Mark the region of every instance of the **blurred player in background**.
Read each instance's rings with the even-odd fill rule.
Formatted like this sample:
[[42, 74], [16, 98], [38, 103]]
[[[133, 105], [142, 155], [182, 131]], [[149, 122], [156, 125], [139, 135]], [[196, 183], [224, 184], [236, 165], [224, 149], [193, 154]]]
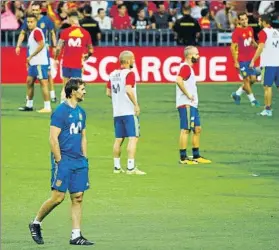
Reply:
[[[53, 53], [55, 53], [56, 43], [57, 43], [56, 36], [54, 29], [54, 25], [52, 21], [50, 20], [48, 16], [41, 15], [41, 3], [39, 2], [33, 2], [31, 8], [32, 14], [36, 15], [37, 21], [37, 26], [43, 31], [46, 43], [47, 48], [48, 64], [49, 65], [48, 72], [48, 78], [50, 93], [51, 101], [53, 102], [57, 102], [55, 93], [53, 80], [51, 74], [51, 66], [49, 48], [50, 44], [49, 43], [49, 36], [51, 33], [52, 43]], [[16, 48], [16, 54], [19, 55], [20, 53], [20, 48], [25, 38], [26, 33], [28, 30], [27, 23], [27, 22], [26, 18], [21, 28], [21, 31], [18, 40]]]
[[71, 12], [69, 15], [69, 19], [71, 27], [65, 29], [61, 32], [60, 37], [55, 55], [55, 59], [56, 67], [58, 67], [59, 63], [58, 58], [62, 49], [64, 48], [63, 57], [62, 67], [63, 83], [63, 87], [61, 93], [61, 102], [65, 101], [65, 96], [64, 87], [69, 78], [81, 78], [82, 74], [83, 62], [89, 58], [93, 53], [93, 47], [90, 34], [84, 28], [80, 27], [79, 23], [78, 12]]
[[72, 235], [70, 241], [70, 245], [93, 245], [94, 243], [89, 241], [82, 236], [81, 231], [81, 220], [83, 196], [84, 193], [89, 187], [87, 149], [86, 130], [86, 112], [77, 104], [83, 100], [86, 93], [84, 82], [80, 79], [70, 79], [65, 87], [65, 91], [67, 100], [58, 106], [51, 117], [50, 134], [50, 141], [52, 156], [51, 155], [52, 169], [51, 188], [52, 190], [50, 198], [42, 204], [34, 221], [29, 224], [29, 228], [33, 239], [37, 244], [45, 244], [41, 232], [41, 225], [44, 218], [57, 206], [65, 199], [65, 193], [69, 190], [70, 196], [72, 203], [71, 209], [72, 217]]
[[120, 173], [124, 172], [120, 165], [121, 147], [125, 138], [129, 138], [127, 149], [128, 155], [127, 171], [125, 172], [128, 174], [144, 175], [146, 173], [138, 169], [135, 165], [135, 157], [137, 144], [139, 136], [139, 120], [140, 108], [137, 100], [137, 96], [135, 76], [134, 72], [132, 70], [135, 60], [134, 55], [131, 51], [124, 51], [120, 53], [119, 60], [121, 65], [120, 68], [115, 70], [110, 74], [106, 92], [107, 96], [111, 97], [112, 101], [115, 133], [115, 142], [113, 147], [114, 163], [114, 173]]
[[[196, 83], [195, 74], [193, 68], [192, 69], [193, 64], [198, 62], [199, 56], [199, 52], [197, 48], [193, 46], [187, 46], [184, 50], [185, 61], [180, 64], [180, 68], [179, 72], [177, 76], [176, 95], [176, 106], [178, 110], [180, 118], [180, 137], [179, 141], [180, 151], [180, 164], [187, 164], [211, 163], [211, 161], [201, 156], [199, 151], [200, 141], [201, 126], [200, 122], [200, 118], [198, 108], [198, 95]], [[192, 141], [192, 145], [193, 159], [189, 159], [187, 156], [188, 137], [191, 130], [193, 131]]]
[[279, 87], [279, 31], [271, 27], [271, 21], [269, 15], [264, 15], [259, 18], [259, 25], [263, 28], [258, 35], [259, 39], [259, 45], [257, 50], [252, 60], [251, 59], [250, 67], [253, 68], [256, 60], [260, 57], [260, 65], [262, 68], [262, 80], [264, 87], [264, 95], [265, 109], [259, 114], [262, 116], [272, 116], [272, 112], [271, 108], [272, 102], [272, 86], [274, 82]]
[[28, 38], [28, 55], [27, 62], [28, 66], [27, 89], [27, 95], [26, 106], [19, 108], [19, 111], [33, 111], [34, 84], [37, 78], [40, 82], [41, 86], [43, 95], [44, 103], [44, 108], [38, 111], [40, 113], [50, 113], [51, 111], [50, 98], [48, 86], [48, 71], [49, 63], [48, 65], [47, 47], [44, 35], [41, 29], [37, 27], [37, 19], [34, 14], [30, 14], [27, 18], [27, 25], [30, 32], [31, 32]]
[[241, 96], [245, 92], [252, 106], [260, 106], [260, 104], [255, 98], [251, 86], [256, 80], [257, 73], [255, 68], [250, 68], [249, 65], [253, 56], [255, 50], [254, 48], [258, 46], [254, 39], [254, 32], [252, 27], [248, 26], [248, 18], [246, 13], [240, 13], [238, 16], [239, 21], [239, 25], [234, 31], [232, 35], [232, 39], [231, 50], [236, 70], [238, 69], [242, 76], [243, 80], [243, 85], [235, 92], [231, 95], [234, 100], [236, 104], [240, 104]]

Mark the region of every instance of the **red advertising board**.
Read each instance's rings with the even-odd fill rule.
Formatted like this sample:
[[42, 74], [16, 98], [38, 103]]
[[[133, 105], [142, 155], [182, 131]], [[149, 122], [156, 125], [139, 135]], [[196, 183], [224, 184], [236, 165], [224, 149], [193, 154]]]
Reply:
[[[167, 83], [175, 81], [179, 63], [183, 60], [183, 47], [96, 47], [94, 55], [84, 64], [84, 73], [83, 77], [86, 82], [97, 83], [107, 82], [109, 73], [118, 65], [118, 56], [121, 51], [126, 50], [130, 50], [134, 52], [136, 59], [136, 64], [134, 69], [136, 76], [138, 82], [155, 83]], [[233, 64], [229, 47], [199, 47], [200, 55], [200, 61], [195, 67], [195, 72], [197, 77], [197, 81], [202, 82], [236, 82], [240, 81], [240, 77]], [[14, 47], [1, 48], [2, 56], [1, 72], [2, 83], [24, 83], [26, 79], [27, 73], [25, 64], [26, 60], [26, 49], [22, 49], [19, 56], [16, 55]], [[61, 69], [56, 70], [52, 66], [52, 75], [56, 82], [61, 82]]]

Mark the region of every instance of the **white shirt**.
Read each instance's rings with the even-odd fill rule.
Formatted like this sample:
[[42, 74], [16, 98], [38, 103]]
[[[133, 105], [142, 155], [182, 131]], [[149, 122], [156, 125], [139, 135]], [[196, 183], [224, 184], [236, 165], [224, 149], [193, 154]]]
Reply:
[[[44, 45], [45, 43], [45, 38], [43, 33], [41, 29], [39, 28], [35, 28], [30, 34], [28, 38], [28, 55], [30, 55], [34, 53], [39, 46], [38, 42], [36, 41], [34, 36], [35, 32], [40, 32], [43, 38]], [[37, 56], [32, 57], [29, 63], [31, 66], [34, 65], [48, 65], [47, 49], [45, 44], [44, 48], [36, 55]]]
[[95, 19], [99, 24], [100, 29], [102, 30], [111, 29], [111, 18], [107, 16], [105, 16], [104, 19], [99, 18], [101, 17], [96, 17]]
[[[117, 69], [119, 70], [115, 70], [109, 75], [110, 82], [112, 101], [113, 111], [113, 115], [114, 117], [131, 115], [135, 115], [134, 105], [126, 93], [126, 81], [128, 74], [135, 74], [129, 69]], [[135, 98], [137, 99], [136, 83], [134, 83], [133, 91], [134, 91]]]
[[91, 14], [93, 18], [98, 15], [98, 9], [102, 9], [101, 8], [105, 10], [106, 13], [107, 9], [108, 3], [107, 1], [89, 1], [91, 2], [90, 4], [92, 8], [92, 14]]
[[270, 27], [271, 28], [265, 28], [260, 32], [264, 32], [266, 35], [266, 39], [264, 48], [260, 58], [260, 64], [262, 67], [269, 66], [275, 66], [279, 67], [279, 31], [275, 29]]
[[194, 97], [194, 101], [191, 101], [181, 90], [177, 84], [176, 87], [176, 107], [182, 106], [184, 105], [188, 105], [192, 106], [196, 108], [198, 107], [198, 95], [196, 83], [195, 75], [194, 71], [191, 66], [185, 62], [180, 64], [180, 69], [185, 66], [190, 68], [191, 73], [189, 78], [184, 80], [184, 86], [187, 91], [190, 95]]

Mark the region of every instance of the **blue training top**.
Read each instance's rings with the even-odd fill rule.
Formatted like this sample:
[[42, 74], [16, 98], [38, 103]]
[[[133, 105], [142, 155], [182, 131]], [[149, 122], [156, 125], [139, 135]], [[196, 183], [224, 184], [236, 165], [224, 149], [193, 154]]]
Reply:
[[62, 157], [65, 155], [72, 158], [76, 158], [83, 157], [82, 148], [82, 131], [86, 126], [86, 113], [81, 107], [77, 105], [76, 108], [73, 108], [68, 105], [67, 102], [64, 102], [59, 105], [53, 113], [51, 117], [51, 126], [57, 127], [61, 129], [61, 132], [58, 138], [60, 148]]

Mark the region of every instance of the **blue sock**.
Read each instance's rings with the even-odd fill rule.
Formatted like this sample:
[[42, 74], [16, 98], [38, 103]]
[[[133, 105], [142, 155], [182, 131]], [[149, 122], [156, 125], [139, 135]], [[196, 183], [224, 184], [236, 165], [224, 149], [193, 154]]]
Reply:
[[199, 158], [200, 157], [199, 148], [192, 148], [193, 156], [193, 158]]
[[180, 160], [183, 160], [181, 161], [185, 160], [187, 156], [186, 149], [180, 149]]

